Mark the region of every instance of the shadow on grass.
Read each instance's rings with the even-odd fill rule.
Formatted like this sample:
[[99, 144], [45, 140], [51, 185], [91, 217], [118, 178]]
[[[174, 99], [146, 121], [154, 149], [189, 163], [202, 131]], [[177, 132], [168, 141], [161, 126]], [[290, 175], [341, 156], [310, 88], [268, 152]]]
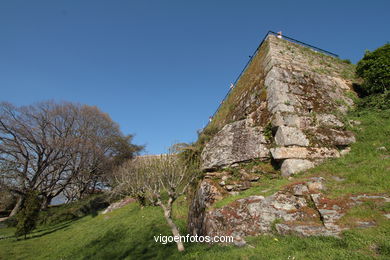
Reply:
[[177, 253], [176, 244], [169, 244], [163, 245], [154, 241], [153, 234], [159, 235], [162, 231], [158, 228], [149, 226], [146, 226], [147, 231], [141, 233], [135, 234], [125, 228], [112, 230], [108, 231], [103, 235], [93, 240], [85, 246], [81, 250], [77, 250], [72, 254], [71, 258], [82, 259], [158, 259], [169, 259], [173, 254]]
[[44, 229], [37, 229], [30, 233], [30, 235], [24, 239], [22, 236], [18, 237], [15, 236], [15, 235], [7, 237], [8, 238], [12, 238], [12, 237], [16, 238], [17, 241], [29, 240], [30, 239], [42, 237], [49, 234], [53, 233], [57, 231], [65, 228], [71, 225], [71, 221], [67, 221], [67, 222], [53, 226], [42, 228]]
[[[69, 221], [55, 226], [53, 227], [49, 227], [45, 229], [39, 230], [38, 230], [32, 234], [33, 235], [29, 238], [36, 238], [40, 237], [53, 233], [57, 231], [65, 228], [71, 225], [71, 221]], [[38, 233], [39, 231], [39, 234], [34, 235], [34, 233]]]

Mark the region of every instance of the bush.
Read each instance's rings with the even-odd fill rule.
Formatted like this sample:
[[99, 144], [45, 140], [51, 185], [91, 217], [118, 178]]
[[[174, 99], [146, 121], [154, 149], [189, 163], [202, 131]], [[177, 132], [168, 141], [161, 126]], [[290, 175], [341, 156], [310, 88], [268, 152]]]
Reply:
[[41, 212], [39, 216], [38, 224], [47, 224], [51, 225], [60, 223], [66, 221], [73, 220], [91, 214], [96, 216], [98, 211], [109, 206], [106, 194], [101, 195], [93, 195], [87, 198], [67, 204], [56, 206], [51, 206], [46, 210]]
[[387, 90], [390, 90], [390, 43], [388, 43], [383, 46], [372, 52], [367, 51], [362, 59], [358, 63], [356, 69], [356, 73], [359, 77], [363, 78], [364, 82], [362, 88], [366, 95], [374, 94], [383, 93]]
[[18, 214], [17, 217], [17, 223], [16, 227], [15, 236], [20, 236], [24, 235], [25, 240], [26, 239], [26, 235], [32, 231], [36, 226], [41, 206], [41, 200], [38, 196], [38, 192], [36, 191], [28, 191], [27, 194], [21, 210]]
[[385, 93], [381, 94], [375, 94], [362, 98], [358, 103], [358, 107], [364, 109], [370, 109], [381, 110], [390, 109], [390, 91], [385, 91]]
[[345, 63], [348, 64], [352, 64], [352, 63], [349, 59], [345, 59], [341, 61]]

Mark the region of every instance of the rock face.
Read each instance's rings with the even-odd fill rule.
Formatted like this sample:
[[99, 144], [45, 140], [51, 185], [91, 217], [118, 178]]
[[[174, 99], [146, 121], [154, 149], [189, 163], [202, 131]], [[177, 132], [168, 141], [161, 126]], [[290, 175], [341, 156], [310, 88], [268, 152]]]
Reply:
[[275, 136], [275, 141], [276, 145], [281, 146], [294, 146], [292, 145], [301, 146], [305, 146], [303, 147], [309, 146], [309, 141], [303, 132], [299, 129], [294, 127], [284, 126], [279, 126]]
[[[350, 90], [352, 83], [341, 73], [348, 65], [340, 63], [337, 59], [318, 54], [311, 50], [287, 41], [269, 35], [240, 79], [228, 98], [223, 104], [221, 108], [224, 112], [218, 112], [219, 121], [215, 123], [221, 129], [204, 148], [202, 156], [204, 170], [210, 170], [252, 159], [272, 158], [278, 161], [282, 166], [282, 174], [287, 176], [314, 166], [321, 159], [341, 156], [337, 149], [344, 148], [355, 141], [354, 135], [350, 132], [343, 130], [345, 126], [343, 115], [353, 103], [346, 93], [354, 93]], [[291, 160], [300, 159], [305, 161]]]
[[195, 194], [194, 198], [192, 199], [191, 210], [189, 213], [189, 229], [191, 234], [194, 235], [198, 234], [199, 235], [205, 235], [206, 233], [204, 227], [203, 222], [205, 218], [205, 213], [207, 208], [216, 201], [221, 198], [221, 194], [216, 186], [212, 182], [205, 180], [200, 185]]
[[308, 160], [298, 159], [287, 159], [285, 160], [284, 160], [282, 165], [281, 168], [282, 176], [288, 177], [289, 176], [297, 172], [300, 172], [308, 169], [313, 167], [314, 165], [314, 163]]
[[[372, 196], [364, 195], [333, 199], [326, 198], [321, 192], [324, 187], [323, 178], [314, 178], [306, 183], [293, 185], [287, 189], [277, 192], [269, 197], [257, 196], [251, 196], [244, 199], [240, 199], [222, 208], [209, 211], [206, 214], [204, 224], [204, 234], [211, 235], [231, 235], [235, 237], [242, 237], [250, 235], [266, 234], [275, 230], [281, 234], [295, 234], [301, 236], [338, 236], [347, 228], [338, 222], [350, 208], [363, 202], [368, 200], [372, 200], [379, 203], [388, 201], [390, 198], [385, 196]], [[362, 227], [370, 227], [374, 223], [355, 222], [356, 225]]]
[[251, 127], [247, 120], [241, 120], [225, 126], [206, 146], [202, 154], [203, 163], [202, 168], [205, 169], [211, 169], [216, 167], [223, 166], [256, 158], [269, 158], [269, 150], [267, 147], [267, 143], [268, 143], [263, 134], [263, 129], [260, 127]]

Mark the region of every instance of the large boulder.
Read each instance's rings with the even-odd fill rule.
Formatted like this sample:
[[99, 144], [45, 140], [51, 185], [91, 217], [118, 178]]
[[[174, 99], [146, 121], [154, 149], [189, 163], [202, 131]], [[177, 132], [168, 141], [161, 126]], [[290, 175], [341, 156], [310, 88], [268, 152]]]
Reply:
[[[340, 236], [341, 232], [348, 228], [339, 221], [347, 213], [349, 209], [365, 201], [370, 200], [379, 205], [383, 205], [390, 200], [389, 196], [383, 195], [363, 195], [335, 198], [333, 199], [326, 197], [321, 193], [324, 188], [324, 179], [314, 177], [306, 182], [294, 184], [268, 197], [260, 196], [252, 196], [242, 199], [237, 200], [230, 204], [218, 209], [211, 210], [206, 213], [204, 224], [204, 234], [212, 236], [237, 236], [242, 238], [247, 236], [270, 233], [275, 228], [278, 233], [283, 234], [294, 234], [302, 236]], [[352, 226], [367, 227], [373, 226], [373, 223], [358, 222], [349, 224]]]
[[198, 187], [191, 202], [189, 214], [188, 219], [188, 229], [191, 234], [196, 235], [204, 235], [205, 233], [204, 218], [205, 220], [206, 209], [212, 205], [215, 201], [222, 199], [222, 195], [217, 186], [210, 180], [206, 179], [201, 182]]
[[280, 126], [277, 131], [275, 137], [275, 141], [276, 145], [281, 146], [309, 146], [309, 141], [306, 137], [304, 133], [299, 129], [294, 127], [282, 126]]
[[202, 169], [205, 170], [213, 169], [219, 167], [229, 165], [235, 163], [257, 158], [269, 158], [269, 150], [267, 146], [268, 141], [266, 139], [263, 133], [263, 128], [249, 126], [246, 119], [225, 125], [221, 131], [217, 133], [205, 147], [201, 155], [202, 159]]
[[314, 167], [314, 163], [308, 160], [298, 159], [287, 159], [283, 161], [281, 168], [281, 172], [282, 176], [287, 177], [291, 175]]

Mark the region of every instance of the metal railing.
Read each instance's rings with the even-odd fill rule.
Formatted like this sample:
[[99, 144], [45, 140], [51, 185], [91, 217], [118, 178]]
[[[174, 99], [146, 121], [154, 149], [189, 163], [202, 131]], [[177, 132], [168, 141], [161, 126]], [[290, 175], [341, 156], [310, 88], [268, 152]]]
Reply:
[[[294, 43], [307, 47], [317, 52], [323, 53], [323, 54], [337, 58], [339, 57], [337, 54], [327, 51], [309, 44], [300, 41], [284, 35], [282, 35], [272, 31], [268, 31], [256, 49], [250, 57], [250, 58], [246, 64], [243, 69], [235, 80], [233, 84], [233, 88], [229, 88], [228, 92], [226, 94], [216, 110], [210, 118], [213, 119], [215, 115], [216, 115], [220, 108], [231, 92], [233, 90], [243, 74], [251, 62], [258, 52], [262, 45], [265, 41], [269, 35], [279, 36], [281, 38], [291, 42]], [[209, 125], [210, 121], [211, 120], [209, 120], [205, 127], [199, 132], [201, 132]]]

